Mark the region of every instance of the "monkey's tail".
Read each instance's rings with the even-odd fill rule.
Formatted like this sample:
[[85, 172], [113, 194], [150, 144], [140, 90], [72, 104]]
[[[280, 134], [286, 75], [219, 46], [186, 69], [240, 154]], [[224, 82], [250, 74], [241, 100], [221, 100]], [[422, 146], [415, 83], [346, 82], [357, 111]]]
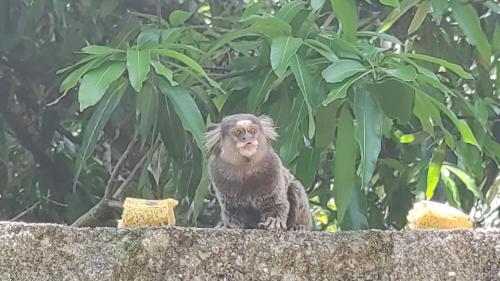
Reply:
[[292, 179], [288, 184], [288, 189], [287, 194], [290, 205], [290, 209], [287, 221], [287, 229], [298, 229], [313, 230], [313, 222], [312, 217], [309, 206], [309, 200], [305, 189], [301, 183], [295, 179]]

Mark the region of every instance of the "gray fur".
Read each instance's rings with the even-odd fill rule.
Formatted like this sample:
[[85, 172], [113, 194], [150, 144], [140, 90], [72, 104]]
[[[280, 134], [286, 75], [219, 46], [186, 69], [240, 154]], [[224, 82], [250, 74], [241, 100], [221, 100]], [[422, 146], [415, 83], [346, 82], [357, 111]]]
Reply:
[[[266, 116], [257, 117], [249, 114], [238, 114], [225, 117], [220, 124], [213, 125], [205, 135], [210, 147], [210, 175], [215, 194], [221, 207], [221, 218], [223, 227], [232, 228], [260, 228], [272, 230], [312, 230], [312, 222], [307, 195], [303, 186], [283, 165], [279, 157], [272, 148], [271, 142], [277, 138], [277, 134], [273, 127], [272, 119]], [[242, 156], [236, 147], [236, 142], [230, 137], [229, 132], [239, 120], [251, 120], [259, 129], [257, 136], [259, 143], [256, 153], [249, 158]]]

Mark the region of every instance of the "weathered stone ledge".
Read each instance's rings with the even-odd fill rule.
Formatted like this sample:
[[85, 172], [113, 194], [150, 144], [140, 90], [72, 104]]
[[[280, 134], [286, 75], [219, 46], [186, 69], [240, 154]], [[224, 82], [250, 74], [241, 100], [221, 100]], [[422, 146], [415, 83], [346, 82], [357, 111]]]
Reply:
[[254, 230], [226, 230], [183, 228], [178, 227], [127, 229], [105, 228], [76, 228], [47, 224], [0, 223], [0, 281], [73, 280], [91, 281], [96, 280], [287, 280], [416, 280], [421, 281], [444, 280], [482, 280], [489, 281], [500, 280], [500, 230], [405, 231], [401, 232], [379, 231], [343, 232], [333, 234], [324, 232], [301, 233], [297, 232], [270, 232]]

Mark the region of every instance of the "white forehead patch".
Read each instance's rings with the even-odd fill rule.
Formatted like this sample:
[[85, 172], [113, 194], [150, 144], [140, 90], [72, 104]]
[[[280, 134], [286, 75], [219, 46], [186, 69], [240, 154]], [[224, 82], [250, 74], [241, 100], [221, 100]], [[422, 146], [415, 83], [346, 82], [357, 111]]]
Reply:
[[241, 120], [237, 121], [236, 125], [239, 126], [245, 127], [246, 126], [253, 124], [252, 121], [245, 119], [246, 120]]

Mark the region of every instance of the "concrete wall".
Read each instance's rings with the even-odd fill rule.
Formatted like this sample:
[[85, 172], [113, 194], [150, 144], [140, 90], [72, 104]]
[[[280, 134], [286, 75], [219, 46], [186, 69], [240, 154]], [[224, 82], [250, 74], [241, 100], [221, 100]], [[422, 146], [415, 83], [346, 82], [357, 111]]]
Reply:
[[132, 230], [111, 228], [74, 228], [65, 226], [44, 224], [0, 223], [0, 280], [30, 281], [41, 280], [214, 280], [393, 280], [401, 281], [410, 280], [426, 281], [439, 280], [500, 280], [500, 230], [407, 231], [401, 232], [379, 231], [342, 232], [333, 234], [324, 232], [301, 233], [297, 232], [270, 232], [254, 230], [225, 230], [182, 228], [145, 228]]

